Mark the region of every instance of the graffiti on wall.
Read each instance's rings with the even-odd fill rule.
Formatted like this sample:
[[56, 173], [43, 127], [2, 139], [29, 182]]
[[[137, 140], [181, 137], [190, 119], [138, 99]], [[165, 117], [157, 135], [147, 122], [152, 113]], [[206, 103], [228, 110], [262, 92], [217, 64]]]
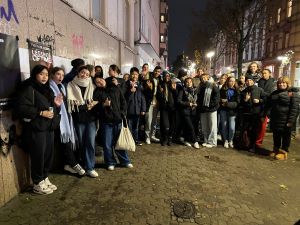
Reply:
[[1, 1], [0, 4], [0, 33], [4, 33], [10, 35], [12, 35], [17, 32], [14, 26], [10, 21], [13, 19], [15, 20], [16, 24], [19, 24], [19, 21], [15, 11], [14, 6], [12, 0], [8, 0], [7, 3], [7, 7], [1, 5]]
[[1, 6], [0, 4], [0, 19], [2, 20], [4, 19], [8, 22], [10, 22], [12, 18], [14, 19], [17, 24], [19, 24], [19, 23], [14, 7], [13, 1], [11, 0], [7, 0], [7, 8], [4, 7], [6, 6]]
[[72, 36], [72, 45], [75, 57], [76, 56], [80, 56], [82, 52], [82, 50], [84, 47], [84, 39], [82, 35], [78, 35], [74, 34]]
[[55, 52], [55, 47], [54, 49], [55, 43], [55, 39], [52, 35], [42, 34], [44, 35], [39, 35], [37, 36], [37, 40], [38, 42], [48, 46], [51, 46], [53, 52]]

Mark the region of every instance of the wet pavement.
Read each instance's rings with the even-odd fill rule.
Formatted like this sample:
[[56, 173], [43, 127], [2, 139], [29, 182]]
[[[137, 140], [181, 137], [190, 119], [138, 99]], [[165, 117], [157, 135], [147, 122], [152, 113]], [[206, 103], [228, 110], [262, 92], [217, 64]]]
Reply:
[[[288, 161], [279, 161], [273, 160], [268, 157], [221, 147], [211, 149], [203, 148], [197, 150], [193, 148], [177, 145], [170, 147], [162, 147], [158, 144], [145, 145], [138, 147], [136, 152], [130, 154], [134, 165], [133, 169], [116, 167], [115, 171], [108, 171], [99, 165], [97, 169], [100, 178], [93, 179], [88, 177], [79, 178], [66, 173], [51, 173], [50, 180], [59, 187], [53, 194], [45, 196], [33, 194], [30, 190], [23, 192], [0, 209], [0, 225], [20, 224], [33, 225], [61, 225], [100, 225], [105, 224], [109, 225], [150, 224], [173, 225], [177, 224], [188, 225], [196, 224], [219, 225], [294, 225], [300, 218], [300, 143], [299, 139], [292, 142]], [[271, 149], [271, 134], [267, 134], [264, 145], [267, 149]]]

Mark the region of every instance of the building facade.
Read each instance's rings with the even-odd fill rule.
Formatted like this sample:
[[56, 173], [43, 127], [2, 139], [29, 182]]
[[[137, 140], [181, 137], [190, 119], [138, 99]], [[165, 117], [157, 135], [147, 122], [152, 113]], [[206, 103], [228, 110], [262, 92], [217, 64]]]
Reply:
[[161, 0], [160, 3], [160, 44], [160, 48], [159, 53], [160, 51], [161, 64], [163, 68], [168, 69], [168, 32], [169, 20], [168, 1], [166, 0]]
[[[108, 76], [108, 67], [112, 64], [118, 65], [125, 74], [133, 66], [141, 67], [143, 63], [149, 63], [151, 68], [160, 63], [159, 51], [160, 13], [160, 0], [54, 0], [2, 0], [0, 4], [0, 33], [18, 37], [18, 43], [20, 62], [20, 69], [24, 79], [28, 77], [30, 73], [28, 41], [38, 42], [51, 47], [53, 58], [53, 65], [63, 67], [67, 73], [71, 68], [70, 61], [75, 58], [83, 58], [85, 62], [94, 65], [102, 65], [105, 75]], [[14, 145], [7, 156], [0, 155], [0, 206], [11, 199], [26, 185], [30, 184], [30, 176], [28, 170], [28, 156]], [[1, 112], [1, 125], [12, 124], [10, 111]]]

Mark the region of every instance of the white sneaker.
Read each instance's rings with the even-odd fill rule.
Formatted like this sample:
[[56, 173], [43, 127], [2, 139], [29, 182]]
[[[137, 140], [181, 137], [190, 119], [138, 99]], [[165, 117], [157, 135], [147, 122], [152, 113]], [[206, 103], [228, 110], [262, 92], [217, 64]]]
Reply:
[[224, 148], [228, 148], [227, 149], [229, 148], [229, 144], [227, 140], [224, 142]]
[[195, 142], [193, 145], [194, 148], [199, 149], [200, 147], [198, 143], [199, 142]]
[[44, 180], [43, 180], [37, 184], [34, 184], [33, 188], [33, 192], [39, 194], [44, 195], [53, 193], [53, 190], [51, 189], [46, 185]]
[[111, 171], [112, 171], [116, 168], [115, 167], [114, 165], [110, 165], [109, 167], [108, 165], [108, 170]]
[[44, 180], [44, 182], [46, 186], [54, 191], [57, 190], [57, 186], [51, 183], [48, 177]]
[[91, 171], [87, 171], [87, 175], [93, 178], [94, 178], [98, 177], [98, 173], [94, 170], [89, 170]]
[[145, 140], [146, 144], [150, 145], [151, 143], [150, 138], [146, 138], [146, 142]]
[[151, 139], [151, 141], [156, 142], [160, 142], [160, 139], [159, 139], [154, 136], [152, 136]]
[[234, 148], [233, 141], [230, 141], [229, 143], [229, 147], [232, 148]]
[[217, 140], [222, 140], [222, 137], [219, 133], [217, 136]]
[[206, 147], [207, 143], [203, 143], [202, 146], [205, 147]]
[[73, 168], [73, 170], [81, 176], [82, 176], [87, 172], [78, 164], [76, 164]]
[[126, 165], [126, 167], [131, 169], [132, 167], [133, 169], [133, 164], [130, 163]]
[[212, 148], [216, 146], [211, 144], [210, 144], [206, 144], [205, 147], [210, 148]]
[[189, 147], [193, 146], [188, 142], [184, 142], [184, 145]]

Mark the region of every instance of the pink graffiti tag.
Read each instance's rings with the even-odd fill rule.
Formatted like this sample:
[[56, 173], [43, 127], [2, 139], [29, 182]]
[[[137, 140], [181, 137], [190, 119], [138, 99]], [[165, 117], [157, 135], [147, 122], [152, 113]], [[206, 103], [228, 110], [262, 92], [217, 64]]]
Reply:
[[72, 43], [75, 56], [76, 55], [80, 55], [82, 48], [83, 50], [84, 44], [84, 39], [82, 35], [79, 35], [79, 36], [75, 34], [73, 34], [72, 37]]

